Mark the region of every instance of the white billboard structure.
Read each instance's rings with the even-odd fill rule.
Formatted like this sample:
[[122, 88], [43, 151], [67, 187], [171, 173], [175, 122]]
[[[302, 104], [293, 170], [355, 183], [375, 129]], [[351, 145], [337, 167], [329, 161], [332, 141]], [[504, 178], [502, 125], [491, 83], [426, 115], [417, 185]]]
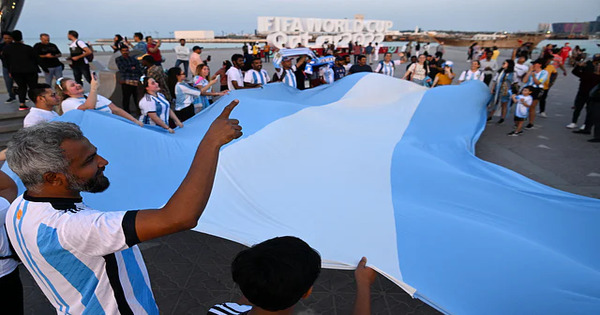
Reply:
[[[299, 42], [306, 47], [321, 47], [325, 42], [332, 43], [337, 46], [346, 47], [350, 41], [359, 43], [365, 47], [370, 42], [383, 42], [386, 32], [390, 31], [393, 25], [393, 21], [377, 20], [349, 19], [329, 19], [307, 18], [279, 17], [258, 17], [258, 34], [267, 36], [267, 41], [271, 45], [278, 48], [283, 48], [283, 44], [287, 48], [295, 48]], [[310, 45], [309, 41], [313, 35], [316, 41]]]
[[174, 35], [176, 39], [197, 40], [205, 40], [214, 39], [214, 31], [210, 30], [197, 30], [195, 31], [174, 31]]

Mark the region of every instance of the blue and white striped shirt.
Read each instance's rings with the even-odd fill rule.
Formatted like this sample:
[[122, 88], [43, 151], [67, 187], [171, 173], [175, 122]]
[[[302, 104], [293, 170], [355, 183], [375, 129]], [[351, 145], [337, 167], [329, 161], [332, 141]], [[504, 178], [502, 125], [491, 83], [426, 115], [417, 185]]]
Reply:
[[190, 86], [186, 83], [182, 82], [178, 82], [175, 87], [175, 111], [179, 111], [194, 103], [197, 98], [201, 95], [201, 91]]
[[248, 83], [265, 85], [266, 84], [270, 81], [267, 71], [263, 69], [260, 70], [260, 72], [253, 69], [249, 69], [246, 73], [244, 77], [244, 82], [248, 82]]
[[59, 314], [135, 314], [159, 314], [153, 295], [145, 265], [141, 254], [136, 244], [140, 242], [135, 229], [135, 218], [138, 211], [126, 211], [104, 212], [92, 209], [83, 204], [81, 198], [36, 198], [28, 196], [26, 192], [13, 202], [6, 215], [6, 229], [15, 251], [40, 288]]
[[395, 66], [399, 66], [402, 63], [401, 60], [390, 60], [390, 62], [380, 61], [375, 71], [377, 73], [381, 73], [385, 75], [392, 76], [393, 78], [394, 74]]
[[283, 68], [279, 69], [277, 69], [277, 74], [280, 79], [283, 75], [283, 79], [282, 82], [292, 87], [297, 88], [297, 83], [295, 73], [296, 69], [295, 65], [294, 67], [293, 65], [291, 69], [284, 70]]
[[153, 112], [167, 125], [169, 125], [169, 115], [170, 105], [168, 101], [163, 94], [157, 92], [157, 96], [154, 96], [147, 94], [141, 99], [139, 103], [139, 107], [141, 111], [141, 115], [139, 120], [145, 124], [150, 125], [157, 125], [147, 114]]
[[[543, 88], [544, 84], [544, 83], [548, 78], [548, 73], [546, 70], [542, 70], [538, 73], [534, 72], [533, 71], [529, 77], [528, 81], [525, 86], [532, 86], [535, 88]], [[540, 83], [541, 84], [536, 84], [533, 80], [533, 75]]]

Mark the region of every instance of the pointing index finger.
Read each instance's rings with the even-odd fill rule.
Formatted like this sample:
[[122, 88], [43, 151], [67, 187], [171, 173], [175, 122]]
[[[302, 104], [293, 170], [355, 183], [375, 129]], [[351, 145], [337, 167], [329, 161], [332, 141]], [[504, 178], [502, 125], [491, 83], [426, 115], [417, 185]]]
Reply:
[[237, 100], [233, 100], [230, 104], [225, 107], [223, 111], [219, 116], [219, 118], [228, 119], [233, 109], [239, 104], [239, 100], [235, 99]]

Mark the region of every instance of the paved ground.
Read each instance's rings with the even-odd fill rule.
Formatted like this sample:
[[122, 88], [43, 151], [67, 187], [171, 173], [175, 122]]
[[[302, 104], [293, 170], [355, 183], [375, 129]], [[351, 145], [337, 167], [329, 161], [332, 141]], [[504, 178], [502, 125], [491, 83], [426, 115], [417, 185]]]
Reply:
[[[547, 111], [549, 118], [539, 118], [535, 128], [518, 137], [506, 137], [512, 126], [510, 122], [502, 125], [488, 124], [477, 146], [477, 157], [506, 167], [544, 184], [563, 190], [600, 199], [600, 144], [586, 142], [589, 136], [574, 134], [564, 127], [570, 119], [572, 101], [576, 92], [578, 81], [570, 74], [566, 77], [561, 76], [550, 93]], [[243, 246], [218, 238], [195, 232], [185, 232], [145, 243], [141, 245], [159, 307], [164, 314], [204, 314], [211, 305], [221, 302], [235, 300], [239, 297], [239, 293], [230, 279], [229, 270], [230, 261]], [[322, 275], [315, 285], [314, 294], [298, 306], [296, 314], [349, 314], [352, 306], [354, 287], [352, 271], [323, 270]], [[374, 287], [372, 299], [374, 314], [438, 314], [435, 310], [423, 303], [412, 298], [383, 277], [379, 277]], [[23, 268], [21, 273], [25, 288], [26, 314], [54, 314], [52, 308]], [[448, 49], [448, 59], [455, 61], [457, 72], [466, 69], [465, 51], [457, 49]], [[216, 70], [221, 61], [231, 55], [232, 50], [208, 51], [213, 57], [212, 68]], [[16, 110], [16, 104], [5, 106], [3, 110]], [[173, 63], [172, 54], [167, 54], [169, 65]], [[502, 58], [508, 56], [508, 52], [503, 52]], [[107, 56], [100, 56], [100, 60], [106, 60]], [[271, 71], [272, 67], [267, 64], [266, 69]], [[2, 94], [1, 101], [7, 97]]]

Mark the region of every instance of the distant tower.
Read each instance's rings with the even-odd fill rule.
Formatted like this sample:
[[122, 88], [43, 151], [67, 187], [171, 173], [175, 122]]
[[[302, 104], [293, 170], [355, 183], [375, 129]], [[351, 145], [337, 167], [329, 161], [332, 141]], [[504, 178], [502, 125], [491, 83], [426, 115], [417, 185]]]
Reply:
[[7, 31], [11, 31], [15, 28], [23, 6], [25, 1], [26, 0], [1, 0], [0, 5], [0, 27], [2, 32]]

